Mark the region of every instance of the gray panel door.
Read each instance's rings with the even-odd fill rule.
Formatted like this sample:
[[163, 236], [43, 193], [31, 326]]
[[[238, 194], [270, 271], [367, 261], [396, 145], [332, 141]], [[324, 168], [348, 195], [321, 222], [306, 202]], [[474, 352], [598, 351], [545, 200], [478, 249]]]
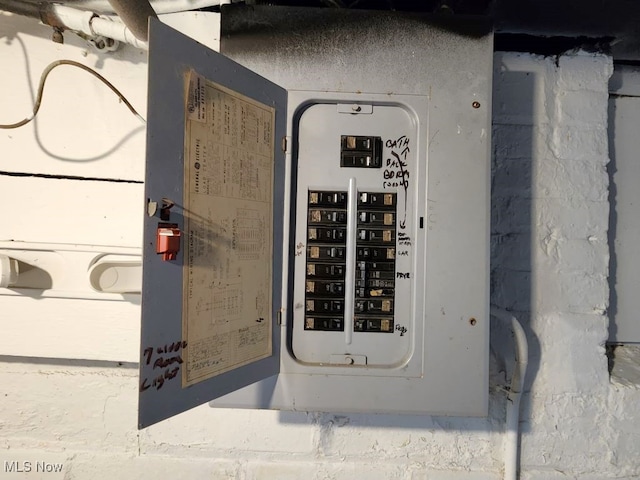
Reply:
[[610, 342], [625, 344], [640, 343], [640, 190], [640, 98], [640, 67], [624, 66], [617, 66], [610, 82], [609, 117], [610, 182], [611, 200], [609, 235], [611, 252], [610, 257], [610, 306], [609, 310], [610, 322]]
[[[277, 316], [281, 306], [284, 187], [284, 155], [280, 143], [286, 132], [286, 91], [247, 69], [153, 19], [150, 24], [146, 178], [144, 230], [141, 349], [140, 356], [139, 429], [270, 376], [278, 375], [280, 360], [280, 337]], [[223, 202], [217, 194], [229, 196]]]

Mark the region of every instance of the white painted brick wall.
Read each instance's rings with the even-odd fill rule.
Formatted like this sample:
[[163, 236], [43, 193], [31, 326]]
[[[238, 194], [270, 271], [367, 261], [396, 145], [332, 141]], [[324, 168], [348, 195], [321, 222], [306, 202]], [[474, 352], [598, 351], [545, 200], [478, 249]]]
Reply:
[[[608, 204], [607, 199], [607, 83], [613, 64], [607, 56], [578, 52], [556, 58], [543, 58], [525, 54], [499, 53], [495, 55], [492, 244], [492, 302], [517, 311], [530, 336], [531, 362], [522, 411], [522, 465], [524, 479], [603, 478], [637, 478], [640, 474], [640, 389], [610, 385], [603, 345], [607, 337]], [[504, 378], [499, 358], [493, 360], [490, 417], [483, 419], [379, 415], [336, 415], [198, 408], [141, 432], [136, 431], [137, 370], [130, 368], [56, 360], [41, 362], [2, 357], [0, 372], [0, 461], [63, 462], [64, 471], [41, 478], [89, 479], [136, 478], [282, 479], [485, 480], [501, 478], [504, 395], [494, 383]], [[77, 56], [104, 67], [113, 83], [126, 86], [135, 101], [143, 102], [145, 75], [139, 58], [132, 64], [129, 51], [102, 60], [94, 54], [82, 57], [80, 44], [54, 45], [47, 42], [48, 30], [18, 19], [19, 32], [0, 45], [3, 72], [0, 78], [0, 120], [7, 121], [23, 117], [28, 90], [17, 91], [23, 100], [7, 101], [9, 86], [24, 83], [24, 55], [43, 64], [61, 57]], [[47, 339], [40, 338], [37, 326], [66, 311], [66, 331], [55, 333], [73, 355], [74, 322], [92, 322], [98, 311], [85, 318], [82, 305], [48, 299], [38, 318], [23, 318], [17, 298], [0, 295], [0, 306], [11, 315], [0, 315], [0, 330], [26, 323], [30, 329], [12, 340], [12, 355], [21, 347], [32, 356]], [[1, 170], [20, 171], [20, 165], [5, 162], [27, 162], [24, 171], [73, 173], [73, 167], [47, 156], [36, 144], [32, 126], [20, 132], [0, 132]], [[127, 112], [110, 105], [110, 93], [97, 88], [92, 94], [100, 108], [87, 104], [83, 111], [85, 121], [114, 126], [126, 120]], [[100, 171], [114, 176], [120, 163], [131, 178], [138, 178], [144, 154], [137, 136], [123, 154], [117, 147]], [[12, 177], [0, 176], [0, 190], [9, 198], [24, 187]], [[9, 232], [12, 225], [31, 214], [26, 205], [10, 203]], [[509, 334], [496, 327], [492, 335], [496, 350], [508, 350]], [[51, 89], [50, 96], [73, 101], [76, 92], [63, 84]], [[105, 148], [121, 139], [122, 132], [106, 130], [99, 146]], [[117, 316], [137, 328], [137, 307]], [[90, 214], [76, 227], [85, 233], [95, 219]], [[40, 478], [32, 473], [0, 474], [4, 478]], [[138, 210], [120, 211], [132, 223], [140, 216]], [[40, 118], [42, 128], [53, 128], [52, 119]], [[75, 142], [58, 146], [73, 155]], [[85, 150], [91, 141], [77, 132]], [[100, 186], [108, 203], [109, 184]], [[101, 331], [96, 331], [95, 348], [99, 350]], [[104, 301], [105, 316], [114, 308]], [[78, 174], [86, 174], [87, 165], [81, 165]], [[90, 79], [80, 78], [74, 81], [84, 85]]]

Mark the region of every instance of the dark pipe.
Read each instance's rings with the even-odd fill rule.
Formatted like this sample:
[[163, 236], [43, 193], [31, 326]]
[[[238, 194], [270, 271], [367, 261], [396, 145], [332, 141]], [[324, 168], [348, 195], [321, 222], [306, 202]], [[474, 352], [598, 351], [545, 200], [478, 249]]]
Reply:
[[148, 41], [148, 21], [149, 17], [158, 17], [148, 0], [108, 0], [113, 9], [137, 39], [144, 41]]
[[0, 0], [0, 10], [2, 10], [24, 16], [41, 19], [40, 7], [39, 4], [15, 0]]

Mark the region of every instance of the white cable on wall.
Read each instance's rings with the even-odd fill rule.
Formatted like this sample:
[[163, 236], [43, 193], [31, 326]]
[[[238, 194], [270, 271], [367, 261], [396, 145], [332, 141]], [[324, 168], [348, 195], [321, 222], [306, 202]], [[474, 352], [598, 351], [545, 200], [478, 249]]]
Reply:
[[502, 322], [512, 330], [515, 342], [515, 355], [514, 368], [507, 398], [506, 418], [504, 444], [504, 480], [516, 480], [518, 476], [519, 432], [519, 413], [521, 396], [523, 391], [528, 361], [528, 344], [525, 332], [517, 318], [506, 310], [496, 306], [491, 306], [490, 314]]

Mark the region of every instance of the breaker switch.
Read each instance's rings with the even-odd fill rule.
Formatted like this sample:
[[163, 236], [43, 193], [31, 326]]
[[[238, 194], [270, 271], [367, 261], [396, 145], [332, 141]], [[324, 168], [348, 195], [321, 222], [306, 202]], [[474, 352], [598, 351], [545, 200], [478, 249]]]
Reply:
[[309, 210], [309, 223], [347, 224], [347, 217], [346, 210], [325, 210], [321, 209], [315, 210]]
[[395, 233], [394, 229], [376, 230], [378, 229], [359, 229], [357, 233], [357, 238], [359, 242], [376, 243], [395, 243]]
[[341, 167], [368, 168], [379, 168], [382, 166], [381, 159], [373, 157], [369, 154], [361, 153], [342, 153], [341, 160]]
[[308, 254], [309, 258], [313, 259], [328, 260], [343, 260], [346, 254], [345, 251], [345, 247], [318, 246], [309, 246], [308, 249]]
[[354, 322], [354, 331], [363, 332], [378, 332], [393, 333], [394, 329], [394, 321], [392, 317], [385, 317], [371, 318], [359, 316], [356, 316]]
[[305, 317], [304, 330], [335, 331], [344, 331], [344, 325], [343, 318], [337, 317]]
[[162, 261], [168, 261], [175, 260], [180, 249], [181, 232], [177, 224], [167, 224], [159, 223], [157, 230], [156, 253], [162, 255]]
[[383, 225], [395, 225], [395, 213], [391, 212], [381, 212], [361, 211], [358, 215], [358, 224]]
[[307, 277], [334, 278], [344, 278], [345, 274], [345, 266], [341, 264], [331, 264], [311, 263], [307, 263]]
[[308, 228], [308, 241], [315, 241], [333, 243], [345, 243], [346, 237], [346, 229], [340, 228]]
[[332, 207], [346, 207], [347, 199], [347, 192], [341, 191], [309, 191], [309, 205], [325, 206]]
[[341, 136], [343, 150], [371, 151], [373, 150], [375, 138], [381, 138], [379, 137], [355, 136]]
[[358, 299], [355, 304], [355, 313], [393, 313], [393, 299], [388, 299], [383, 298], [379, 299]]
[[395, 209], [396, 199], [396, 193], [380, 193], [360, 192], [358, 200], [359, 205], [364, 206], [387, 209]]
[[342, 297], [344, 294], [344, 282], [318, 281], [309, 281], [309, 279], [306, 283], [306, 293], [313, 294], [323, 296], [335, 296]]
[[306, 302], [306, 313], [337, 313], [342, 314], [344, 309], [344, 300], [322, 299], [307, 299]]
[[356, 251], [357, 260], [395, 260], [395, 248], [371, 247], [358, 247]]
[[341, 167], [370, 168], [382, 168], [382, 141], [381, 137], [365, 136], [341, 135]]

